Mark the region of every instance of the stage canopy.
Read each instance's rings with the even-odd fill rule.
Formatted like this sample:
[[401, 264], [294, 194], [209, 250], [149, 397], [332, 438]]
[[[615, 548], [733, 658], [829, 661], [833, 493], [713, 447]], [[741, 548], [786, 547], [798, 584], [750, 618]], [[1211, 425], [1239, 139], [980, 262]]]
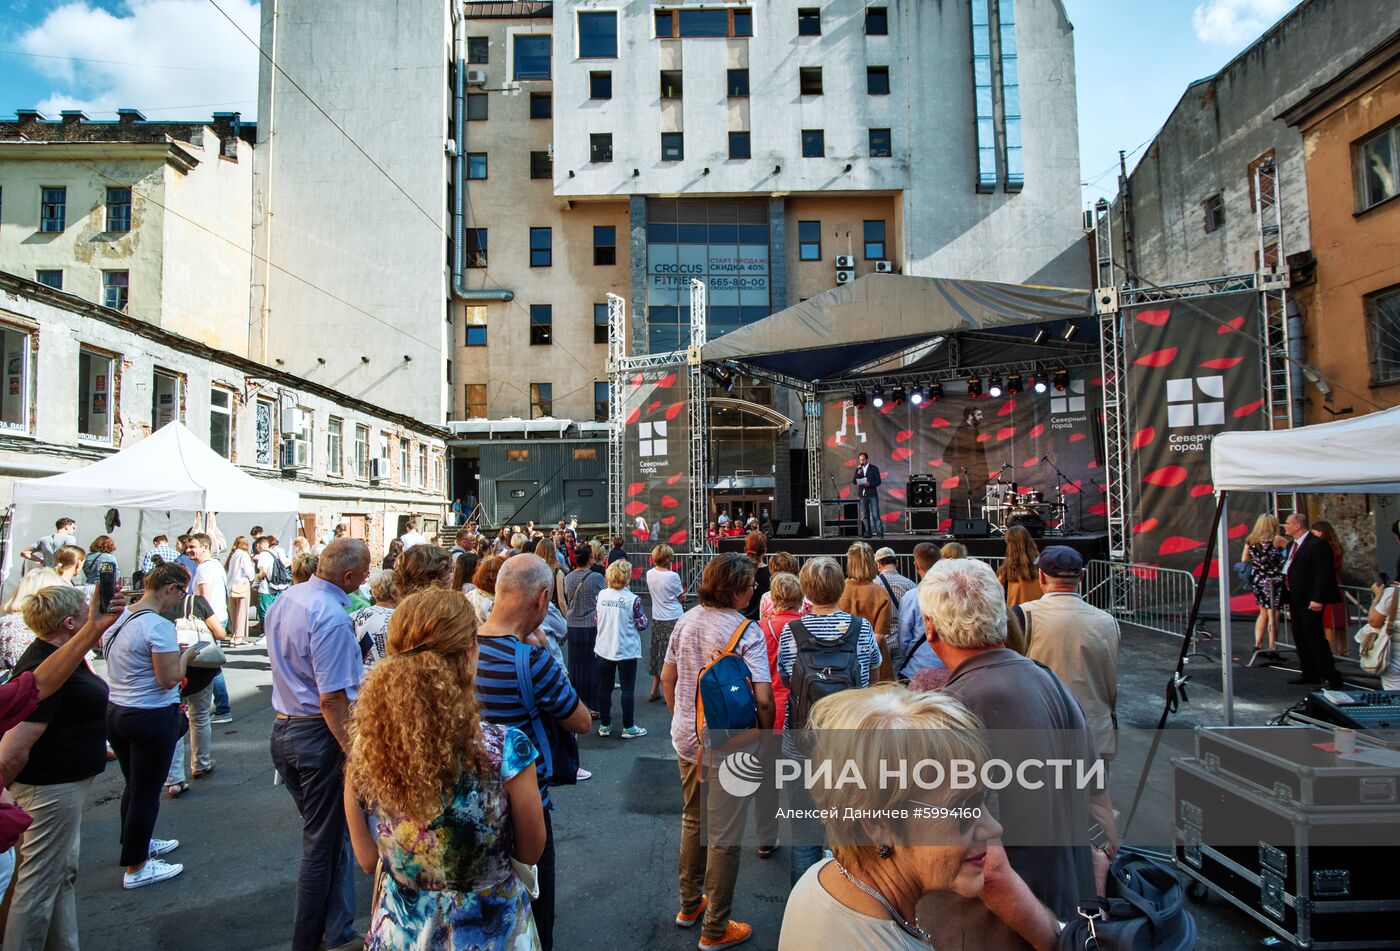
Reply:
[[700, 354], [705, 363], [734, 361], [805, 381], [829, 380], [943, 335], [1092, 316], [1092, 294], [1085, 290], [873, 273], [821, 294], [707, 343]]
[[1358, 417], [1288, 430], [1222, 433], [1211, 441], [1211, 466], [1213, 485], [1219, 491], [1378, 493], [1400, 493], [1400, 406]]

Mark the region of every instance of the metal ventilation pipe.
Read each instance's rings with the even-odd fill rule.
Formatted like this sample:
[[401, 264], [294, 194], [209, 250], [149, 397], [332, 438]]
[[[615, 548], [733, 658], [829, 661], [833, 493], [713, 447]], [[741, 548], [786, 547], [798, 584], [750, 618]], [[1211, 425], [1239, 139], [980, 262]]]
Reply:
[[1296, 298], [1291, 294], [1286, 297], [1285, 317], [1287, 326], [1291, 403], [1291, 426], [1298, 427], [1304, 425], [1305, 383], [1303, 367], [1306, 356], [1306, 350], [1304, 336], [1304, 317]]

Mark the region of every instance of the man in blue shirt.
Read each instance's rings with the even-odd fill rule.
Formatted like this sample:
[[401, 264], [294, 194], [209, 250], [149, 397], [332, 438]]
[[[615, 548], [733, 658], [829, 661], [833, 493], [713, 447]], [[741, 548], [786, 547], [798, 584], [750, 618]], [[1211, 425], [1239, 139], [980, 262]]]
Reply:
[[[547, 616], [553, 591], [553, 572], [539, 556], [522, 553], [507, 560], [497, 576], [495, 601], [490, 615], [478, 630], [479, 650], [477, 693], [485, 721], [519, 728], [541, 748], [546, 742], [543, 730], [544, 718], [556, 719], [568, 731], [582, 735], [591, 729], [591, 717], [559, 663], [546, 648], [541, 627]], [[544, 951], [552, 949], [555, 888], [555, 852], [547, 774], [542, 752], [536, 771], [545, 810], [546, 848], [537, 864], [539, 897], [530, 904]], [[536, 705], [527, 709], [516, 675], [515, 658], [518, 644], [528, 645], [528, 667]]]
[[358, 693], [363, 663], [348, 612], [350, 592], [357, 590], [369, 576], [370, 552], [364, 541], [342, 537], [331, 542], [320, 555], [316, 576], [285, 591], [273, 604], [265, 620], [266, 644], [273, 677], [272, 704], [277, 714], [270, 745], [275, 767], [292, 795], [304, 823], [303, 850], [298, 876], [293, 951], [331, 951], [358, 939], [354, 931], [354, 869], [343, 803], [342, 768], [351, 743], [348, 732], [350, 705]]
[[[925, 668], [945, 666], [944, 662], [935, 654], [927, 641], [924, 621], [920, 611], [918, 598], [920, 586], [916, 585], [902, 596], [899, 605], [897, 621], [897, 630], [900, 664], [895, 672], [897, 679], [912, 679], [917, 672]], [[915, 546], [913, 553], [916, 573], [921, 580], [939, 559], [939, 549], [931, 543], [923, 542]]]

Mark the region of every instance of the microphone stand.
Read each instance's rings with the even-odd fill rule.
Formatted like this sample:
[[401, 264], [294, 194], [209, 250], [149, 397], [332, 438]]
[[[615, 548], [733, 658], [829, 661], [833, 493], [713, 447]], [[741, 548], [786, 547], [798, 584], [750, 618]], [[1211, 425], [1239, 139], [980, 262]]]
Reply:
[[[1068, 478], [1048, 455], [1042, 456], [1042, 461], [1050, 465], [1057, 475], [1058, 479], [1056, 487], [1057, 491], [1057, 496], [1063, 497], [1063, 485], [1072, 482]], [[1083, 493], [1081, 488], [1079, 494], [1078, 506], [1079, 510], [1078, 517], [1078, 528], [1082, 530], [1082, 500]], [[1062, 525], [1062, 535], [1064, 532], [1064, 526]]]
[[[979, 486], [978, 491], [982, 491], [985, 500], [985, 488], [993, 482], [1001, 483], [1001, 473], [1007, 469], [1013, 467], [1008, 463], [1004, 463], [996, 472], [996, 473], [990, 476]], [[971, 518], [971, 495], [969, 494], [968, 502], [969, 512], [969, 518]], [[967, 470], [963, 467], [962, 472], [966, 474]]]

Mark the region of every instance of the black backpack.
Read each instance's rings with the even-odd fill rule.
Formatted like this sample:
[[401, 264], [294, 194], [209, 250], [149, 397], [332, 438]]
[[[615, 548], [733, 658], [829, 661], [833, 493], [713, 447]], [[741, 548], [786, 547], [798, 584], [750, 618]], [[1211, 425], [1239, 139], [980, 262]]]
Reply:
[[269, 587], [273, 590], [280, 591], [290, 587], [293, 581], [289, 567], [281, 558], [274, 554], [272, 568], [268, 578]]
[[858, 648], [862, 619], [852, 616], [850, 627], [839, 642], [823, 642], [810, 632], [800, 619], [789, 622], [788, 629], [792, 632], [797, 653], [789, 679], [788, 729], [805, 729], [812, 706], [821, 699], [847, 689], [859, 687], [861, 670]]

